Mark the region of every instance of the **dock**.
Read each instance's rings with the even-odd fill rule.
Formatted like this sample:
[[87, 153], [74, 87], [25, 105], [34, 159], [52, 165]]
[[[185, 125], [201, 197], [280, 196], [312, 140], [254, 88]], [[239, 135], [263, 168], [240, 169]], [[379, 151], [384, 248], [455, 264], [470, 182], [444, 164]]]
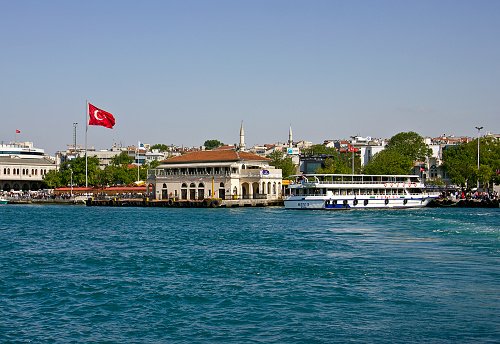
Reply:
[[86, 206], [102, 206], [125, 207], [161, 207], [184, 208], [215, 208], [224, 207], [228, 208], [233, 207], [258, 207], [283, 206], [284, 204], [283, 200], [251, 199], [223, 200], [219, 198], [196, 200], [176, 200], [172, 199], [166, 200], [150, 200], [147, 198], [140, 199], [136, 198], [132, 199], [124, 199], [116, 198], [100, 199], [88, 198], [86, 202]]

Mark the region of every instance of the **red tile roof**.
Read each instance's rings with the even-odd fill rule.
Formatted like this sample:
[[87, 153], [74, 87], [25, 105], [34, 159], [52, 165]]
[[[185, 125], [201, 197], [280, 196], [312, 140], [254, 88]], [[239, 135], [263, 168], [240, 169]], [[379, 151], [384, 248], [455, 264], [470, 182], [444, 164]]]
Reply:
[[234, 146], [230, 145], [224, 145], [226, 146], [222, 146], [218, 147], [212, 149], [215, 150], [226, 150], [231, 149], [229, 150], [234, 150]]
[[246, 152], [238, 152], [234, 150], [213, 150], [209, 151], [202, 151], [194, 152], [170, 158], [161, 162], [164, 164], [187, 163], [194, 162], [202, 162], [225, 161], [241, 161], [245, 160], [256, 161], [272, 161], [272, 159], [266, 158], [252, 153]]

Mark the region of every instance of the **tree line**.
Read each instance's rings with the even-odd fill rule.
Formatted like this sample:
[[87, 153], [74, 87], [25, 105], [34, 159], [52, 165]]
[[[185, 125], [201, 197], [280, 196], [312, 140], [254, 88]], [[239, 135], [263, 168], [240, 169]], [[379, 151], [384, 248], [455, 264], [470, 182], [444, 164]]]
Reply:
[[[444, 161], [442, 167], [453, 183], [464, 188], [474, 187], [478, 182], [485, 187], [500, 183], [500, 143], [491, 138], [480, 138], [479, 169], [477, 165], [478, 153], [478, 140], [445, 147], [442, 157]], [[354, 155], [354, 173], [379, 175], [410, 174], [416, 161], [424, 162], [432, 155], [432, 151], [424, 141], [423, 137], [413, 131], [397, 133], [388, 142], [383, 150], [375, 154], [365, 166], [361, 167], [361, 160], [359, 156]], [[353, 156], [350, 152], [340, 153], [336, 149], [327, 147], [322, 144], [318, 144], [304, 150], [304, 154], [328, 156], [322, 166], [315, 171], [315, 173], [334, 174], [352, 174]], [[296, 167], [292, 162], [291, 157], [287, 156], [282, 152], [274, 152], [267, 156], [274, 159], [273, 165], [277, 168], [281, 168], [284, 178], [295, 173]], [[436, 184], [444, 184], [441, 179], [428, 182]]]
[[[150, 164], [145, 164], [141, 166], [131, 166], [135, 159], [124, 152], [122, 152], [111, 159], [111, 164], [102, 169], [99, 166], [99, 159], [96, 157], [87, 157], [87, 175], [88, 185], [128, 185], [138, 180], [146, 180], [148, 168], [153, 168], [159, 165], [161, 162], [155, 161]], [[50, 188], [56, 188], [72, 184], [82, 186], [86, 184], [85, 161], [85, 157], [77, 157], [76, 159], [62, 163], [58, 171], [52, 170], [47, 173], [44, 177], [44, 181]]]
[[[419, 134], [411, 131], [395, 134], [388, 142], [383, 150], [375, 154], [366, 165], [362, 167], [360, 157], [349, 152], [341, 153], [322, 144], [318, 144], [304, 150], [304, 154], [315, 155], [326, 155], [327, 158], [322, 166], [315, 171], [316, 173], [333, 174], [351, 174], [354, 164], [354, 173], [371, 174], [410, 174], [416, 161], [425, 161], [431, 156], [432, 151]], [[478, 141], [465, 142], [458, 145], [446, 146], [442, 153], [443, 163], [442, 168], [454, 184], [467, 188], [474, 187], [478, 182], [485, 187], [500, 183], [500, 143], [491, 138], [480, 138], [479, 169], [477, 164], [478, 150]], [[99, 169], [99, 160], [95, 157], [88, 157], [88, 185], [128, 185], [137, 180], [139, 172], [139, 180], [145, 180], [147, 176], [147, 169], [157, 167], [160, 163], [156, 161], [150, 164], [145, 164], [140, 167], [131, 165], [135, 159], [124, 152], [112, 158], [111, 163], [103, 169]], [[54, 188], [70, 184], [72, 179], [74, 185], [85, 185], [85, 157], [77, 157], [75, 160], [64, 162], [59, 171], [49, 171], [44, 177], [44, 181], [49, 187]], [[272, 160], [271, 165], [282, 170], [282, 174], [285, 179], [291, 175], [296, 174], [296, 166], [293, 162], [291, 157], [280, 151], [275, 151], [266, 156]], [[207, 149], [211, 149], [224, 145], [219, 140], [206, 140], [204, 144]], [[150, 148], [168, 152], [168, 146], [160, 143]], [[432, 183], [440, 183], [439, 180]]]

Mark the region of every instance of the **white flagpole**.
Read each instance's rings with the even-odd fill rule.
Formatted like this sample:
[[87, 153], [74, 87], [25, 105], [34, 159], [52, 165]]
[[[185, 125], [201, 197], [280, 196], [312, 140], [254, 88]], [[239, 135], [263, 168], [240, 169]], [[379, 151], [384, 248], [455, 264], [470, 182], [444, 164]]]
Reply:
[[88, 102], [86, 99], [86, 111], [85, 109], [86, 115], [86, 120], [85, 118], [86, 124], [86, 128], [85, 145], [85, 171], [86, 187], [88, 187], [88, 172], [87, 153], [87, 142], [88, 124]]

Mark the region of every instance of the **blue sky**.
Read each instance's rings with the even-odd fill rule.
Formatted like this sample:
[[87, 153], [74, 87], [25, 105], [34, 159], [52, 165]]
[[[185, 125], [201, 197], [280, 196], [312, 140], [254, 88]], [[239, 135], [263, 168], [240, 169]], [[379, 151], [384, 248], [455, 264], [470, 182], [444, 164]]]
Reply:
[[294, 139], [320, 143], [327, 139], [342, 139], [355, 135], [388, 138], [402, 131], [415, 131], [424, 136], [452, 135], [475, 136], [479, 125], [494, 133], [500, 133], [500, 1], [355, 1], [297, 1], [293, 0], [215, 1], [202, 0], [164, 1], [0, 1], [0, 34], [2, 45], [0, 59], [1, 141], [13, 141], [16, 128], [21, 131], [16, 139], [31, 141], [51, 154], [73, 142], [73, 122], [78, 122], [78, 143], [85, 143], [85, 100], [115, 115], [116, 128], [88, 127], [88, 148], [107, 149], [115, 142], [128, 145], [140, 142], [198, 146], [208, 139], [216, 139], [231, 144], [239, 141], [239, 127], [243, 119], [247, 146], [288, 140], [288, 126], [292, 125]]

